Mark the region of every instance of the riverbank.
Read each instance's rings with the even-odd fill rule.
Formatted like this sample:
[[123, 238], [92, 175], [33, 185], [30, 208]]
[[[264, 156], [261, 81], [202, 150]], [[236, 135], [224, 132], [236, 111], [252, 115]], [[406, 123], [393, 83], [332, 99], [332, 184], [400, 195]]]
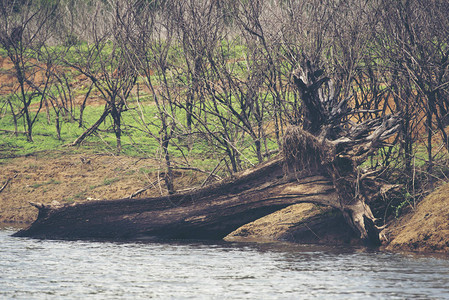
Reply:
[[[297, 204], [267, 216], [240, 228], [226, 237], [227, 241], [288, 241], [298, 243], [343, 245], [359, 245], [360, 241], [354, 234], [350, 227], [345, 223], [340, 213], [329, 208], [321, 208], [312, 204]], [[437, 188], [414, 207], [409, 207], [408, 211], [399, 218], [389, 222], [383, 232], [386, 239], [381, 249], [389, 251], [398, 252], [445, 253], [449, 253], [449, 184], [447, 183]]]
[[408, 213], [397, 220], [390, 224], [386, 231], [389, 242], [384, 249], [394, 251], [432, 252], [449, 253], [449, 184], [445, 183], [436, 189], [419, 203], [414, 209], [410, 209]]
[[[48, 204], [56, 200], [62, 204], [103, 199], [114, 199], [130, 197], [145, 197], [162, 195], [163, 189], [156, 161], [150, 158], [135, 158], [102, 153], [81, 153], [58, 151], [47, 151], [0, 161], [2, 193], [0, 191], [0, 223], [29, 224], [37, 218], [37, 210], [28, 203], [37, 202]], [[296, 204], [241, 227], [226, 237], [228, 241], [260, 242], [284, 241], [309, 244], [358, 245], [360, 241], [343, 219], [338, 211], [311, 204]], [[449, 253], [449, 183], [438, 188], [404, 216], [389, 223], [385, 230], [386, 243], [383, 249], [390, 251], [436, 252]], [[204, 180], [203, 175], [178, 172], [175, 182], [179, 188], [197, 185]]]

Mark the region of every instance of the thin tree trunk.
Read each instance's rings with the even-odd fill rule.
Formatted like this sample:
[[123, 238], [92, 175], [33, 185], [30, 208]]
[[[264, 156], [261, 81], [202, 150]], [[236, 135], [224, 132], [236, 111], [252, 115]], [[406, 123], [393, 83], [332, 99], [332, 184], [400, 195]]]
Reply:
[[88, 91], [85, 96], [83, 101], [80, 107], [79, 127], [80, 129], [83, 125], [83, 120], [84, 108], [85, 110], [87, 100], [92, 90], [93, 86], [93, 84], [91, 84]]
[[55, 123], [57, 135], [58, 140], [61, 140], [61, 135], [60, 120], [60, 116], [59, 118], [60, 112], [58, 111], [60, 110], [56, 111], [56, 116]]
[[166, 173], [164, 177], [164, 180], [169, 194], [173, 194], [175, 192], [174, 185], [174, 178], [172, 169], [171, 165], [171, 161], [168, 146], [169, 148], [169, 143], [170, 139], [166, 134], [162, 143], [162, 148], [164, 153], [164, 157], [166, 166]]
[[110, 113], [110, 109], [109, 107], [105, 107], [105, 109], [103, 113], [97, 121], [89, 128], [82, 134], [73, 142], [67, 145], [68, 146], [76, 146], [83, 142], [85, 138], [86, 138], [95, 132], [98, 128], [104, 121], [109, 114]]
[[120, 153], [121, 151], [121, 132], [122, 134], [121, 127], [121, 108], [116, 106], [117, 105], [113, 105], [112, 110], [111, 108], [111, 113], [113, 121], [114, 122], [113, 127], [116, 138], [116, 145], [117, 153]]
[[18, 128], [17, 115], [15, 114], [13, 106], [9, 98], [7, 99], [9, 100], [7, 100], [10, 107], [12, 116], [13, 116], [14, 128], [15, 128], [14, 133], [17, 138], [18, 136]]
[[33, 142], [32, 133], [32, 124], [31, 119], [29, 113], [28, 107], [27, 107], [25, 108], [24, 109], [25, 116], [26, 122], [26, 133], [27, 141], [32, 142]]
[[[432, 175], [433, 169], [433, 153], [432, 148], [433, 126], [433, 116], [432, 107], [434, 104], [434, 97], [431, 92], [427, 100], [428, 101], [427, 106], [427, 143], [428, 161], [427, 172]], [[432, 187], [433, 185], [433, 176], [429, 176], [429, 182]]]

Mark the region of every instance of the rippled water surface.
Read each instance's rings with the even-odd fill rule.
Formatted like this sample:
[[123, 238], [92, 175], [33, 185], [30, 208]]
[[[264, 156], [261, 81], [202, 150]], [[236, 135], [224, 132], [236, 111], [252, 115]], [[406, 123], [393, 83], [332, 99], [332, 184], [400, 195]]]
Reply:
[[0, 299], [197, 299], [415, 299], [449, 299], [449, 260], [445, 258], [419, 257], [375, 252], [353, 249], [293, 245], [289, 244], [250, 244], [183, 242], [149, 243], [131, 242], [127, 243], [72, 241], [52, 241], [10, 237], [14, 230], [2, 229], [0, 233]]

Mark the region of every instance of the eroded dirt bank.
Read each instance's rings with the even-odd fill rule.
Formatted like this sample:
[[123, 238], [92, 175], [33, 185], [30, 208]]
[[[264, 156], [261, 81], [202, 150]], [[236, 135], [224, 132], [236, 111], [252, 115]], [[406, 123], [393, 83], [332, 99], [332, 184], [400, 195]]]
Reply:
[[[321, 208], [312, 204], [297, 204], [267, 216], [240, 228], [225, 238], [231, 241], [274, 241], [279, 240], [303, 243], [332, 244], [336, 245], [349, 244], [353, 245], [360, 243], [351, 230], [342, 219], [341, 215], [337, 212], [327, 208]], [[388, 224], [384, 232], [387, 239], [382, 249], [397, 252], [429, 252], [449, 253], [449, 184], [444, 184], [438, 188], [414, 208], [410, 208], [406, 214]]]
[[449, 184], [445, 184], [439, 187], [418, 204], [415, 209], [411, 209], [408, 213], [390, 225], [386, 232], [389, 242], [385, 249], [393, 251], [435, 252], [449, 253]]
[[308, 203], [300, 203], [288, 207], [243, 226], [228, 235], [224, 240], [247, 242], [255, 241], [260, 242], [285, 241], [298, 243], [338, 245], [351, 245], [360, 244], [360, 240], [346, 222], [340, 212], [337, 210]]

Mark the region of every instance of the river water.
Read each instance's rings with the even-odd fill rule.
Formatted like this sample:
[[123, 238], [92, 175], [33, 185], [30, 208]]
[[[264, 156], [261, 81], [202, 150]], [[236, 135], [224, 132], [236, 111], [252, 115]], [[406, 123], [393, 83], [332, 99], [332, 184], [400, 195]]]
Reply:
[[40, 240], [10, 237], [14, 229], [0, 229], [0, 299], [442, 299], [449, 298], [449, 258], [416, 256], [385, 253], [354, 248], [323, 247], [277, 243], [269, 244], [251, 244], [195, 242], [131, 242], [63, 241]]

